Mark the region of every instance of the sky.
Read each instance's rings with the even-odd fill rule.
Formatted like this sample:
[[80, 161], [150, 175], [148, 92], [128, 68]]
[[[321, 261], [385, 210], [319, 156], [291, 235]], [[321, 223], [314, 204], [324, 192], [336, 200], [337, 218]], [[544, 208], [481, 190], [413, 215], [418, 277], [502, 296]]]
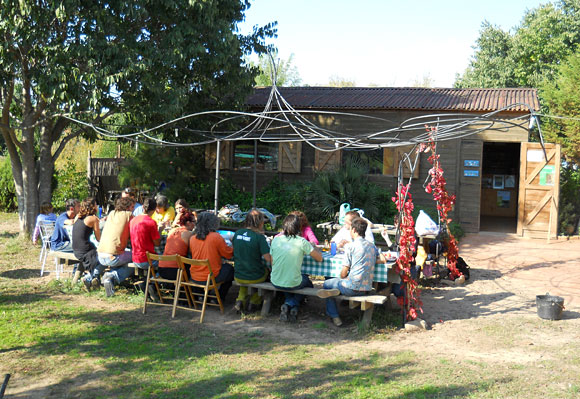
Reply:
[[240, 33], [248, 34], [254, 25], [264, 25], [269, 22], [278, 21], [278, 37], [269, 41], [278, 48], [280, 58], [286, 60], [293, 53], [293, 64], [297, 69], [304, 85], [326, 85], [333, 76], [354, 81], [356, 86], [372, 85], [398, 87], [411, 86], [427, 77], [432, 81], [431, 87], [452, 87], [456, 74], [464, 71], [474, 53], [473, 48], [484, 20], [509, 32], [520, 24], [526, 10], [535, 8], [548, 1], [520, 0], [485, 0], [481, 1], [435, 0], [349, 0], [252, 0], [250, 9], [246, 10], [246, 21], [239, 25]]

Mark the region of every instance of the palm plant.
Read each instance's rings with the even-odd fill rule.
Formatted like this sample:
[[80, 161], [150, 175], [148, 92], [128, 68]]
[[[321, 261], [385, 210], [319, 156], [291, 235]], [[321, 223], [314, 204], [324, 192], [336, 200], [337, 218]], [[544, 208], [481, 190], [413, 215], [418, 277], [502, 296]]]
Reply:
[[368, 171], [368, 166], [358, 157], [349, 157], [341, 168], [333, 171], [319, 173], [313, 182], [308, 193], [309, 202], [312, 206], [311, 213], [320, 219], [330, 219], [334, 217], [339, 208], [341, 203], [348, 203], [353, 207], [365, 210], [365, 217], [371, 220], [376, 219], [379, 215], [379, 206], [380, 202], [385, 200], [385, 191], [378, 186], [369, 182], [367, 175]]

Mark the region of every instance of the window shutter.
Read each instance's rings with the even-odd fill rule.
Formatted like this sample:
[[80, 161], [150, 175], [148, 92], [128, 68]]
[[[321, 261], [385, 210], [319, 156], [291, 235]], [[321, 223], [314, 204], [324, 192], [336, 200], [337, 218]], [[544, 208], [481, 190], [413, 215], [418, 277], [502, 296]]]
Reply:
[[[233, 147], [231, 142], [222, 142], [220, 146], [220, 170], [225, 169], [231, 169], [232, 150], [232, 146]], [[216, 163], [217, 143], [213, 143], [205, 145], [205, 165], [206, 169], [215, 169]]]
[[[413, 148], [415, 146], [405, 146], [401, 147], [396, 147], [395, 151], [396, 155], [396, 162], [394, 166], [394, 175], [396, 176], [398, 172], [398, 166], [401, 160], [403, 160], [405, 154], [409, 153]], [[409, 161], [403, 163], [403, 177], [407, 178], [411, 177], [411, 171], [409, 165]], [[417, 164], [412, 177], [418, 179], [419, 175], [420, 155], [417, 160]], [[411, 162], [414, 162], [416, 154], [413, 152], [409, 155]]]
[[[319, 171], [326, 171], [330, 170], [339, 169], [341, 165], [342, 159], [342, 151], [338, 150], [330, 152], [325, 151], [315, 150], [315, 155], [314, 170]], [[334, 145], [331, 143], [325, 143], [319, 146], [323, 147], [334, 148]]]
[[301, 173], [301, 152], [302, 142], [291, 142], [289, 143], [279, 143], [278, 171], [284, 173]]

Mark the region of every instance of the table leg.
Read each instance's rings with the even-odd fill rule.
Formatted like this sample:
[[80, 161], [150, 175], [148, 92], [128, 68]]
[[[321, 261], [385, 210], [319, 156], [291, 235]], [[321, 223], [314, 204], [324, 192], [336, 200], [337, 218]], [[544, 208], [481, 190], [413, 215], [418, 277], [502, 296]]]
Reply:
[[274, 292], [272, 291], [264, 290], [263, 293], [263, 303], [261, 313], [262, 316], [266, 316], [269, 314], [271, 306], [274, 296]]

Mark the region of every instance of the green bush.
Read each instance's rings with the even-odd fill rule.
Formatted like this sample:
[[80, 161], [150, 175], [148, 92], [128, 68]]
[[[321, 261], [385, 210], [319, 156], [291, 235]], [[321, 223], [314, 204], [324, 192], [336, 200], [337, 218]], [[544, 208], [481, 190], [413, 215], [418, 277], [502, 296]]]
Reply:
[[55, 172], [53, 183], [52, 204], [55, 209], [64, 209], [67, 199], [75, 198], [81, 201], [87, 197], [88, 197], [88, 185], [86, 171], [73, 162], [72, 158], [68, 157], [63, 168]]
[[356, 157], [350, 157], [340, 169], [318, 174], [312, 183], [308, 192], [308, 201], [315, 219], [324, 220], [332, 220], [342, 203], [348, 203], [353, 207], [365, 210], [364, 216], [373, 222], [385, 221], [392, 217], [394, 208], [391, 204], [391, 196], [385, 189], [369, 181], [367, 176], [368, 166]]
[[7, 155], [0, 158], [0, 211], [5, 212], [10, 212], [16, 210], [17, 206], [17, 200], [11, 165], [10, 159]]
[[578, 170], [577, 165], [567, 164], [561, 168], [560, 181], [560, 201], [559, 224], [559, 230], [560, 234], [572, 235], [578, 233], [578, 224], [580, 217], [580, 170]]

